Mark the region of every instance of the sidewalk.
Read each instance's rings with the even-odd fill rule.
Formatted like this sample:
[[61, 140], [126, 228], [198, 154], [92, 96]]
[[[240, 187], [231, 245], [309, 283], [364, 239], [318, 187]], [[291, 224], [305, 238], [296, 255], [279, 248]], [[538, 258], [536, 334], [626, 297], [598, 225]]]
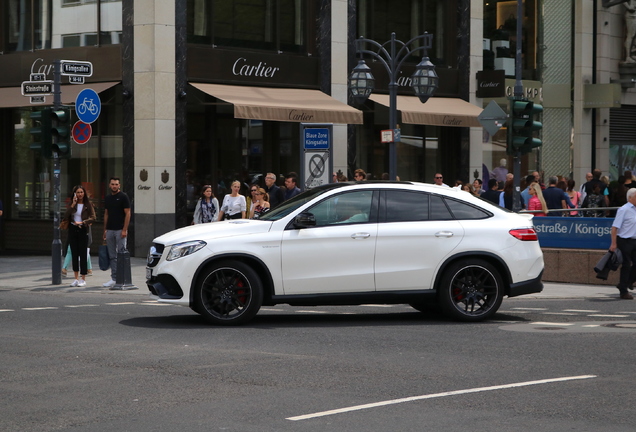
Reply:
[[[70, 284], [74, 281], [71, 270], [68, 277], [62, 277], [62, 285], [52, 285], [51, 256], [0, 256], [0, 290], [15, 289], [46, 291], [54, 291], [67, 290], [88, 292], [121, 293], [146, 296], [150, 294], [145, 284], [145, 258], [131, 257], [131, 268], [132, 282], [139, 290], [113, 291], [101, 286], [110, 279], [110, 271], [100, 271], [96, 256], [92, 257], [93, 276], [86, 278], [87, 286], [82, 288], [71, 288]], [[517, 298], [535, 299], [602, 298], [618, 298], [618, 291], [615, 287], [606, 285], [597, 285], [550, 283], [546, 282], [542, 293], [521, 296]]]
[[69, 287], [74, 280], [72, 269], [69, 269], [67, 277], [62, 276], [61, 285], [52, 285], [52, 256], [0, 256], [0, 290], [13, 289], [19, 289], [37, 291], [58, 291], [63, 290], [68, 291], [83, 292], [125, 293], [127, 294], [149, 296], [149, 291], [145, 283], [145, 271], [146, 259], [130, 257], [132, 283], [139, 289], [133, 290], [111, 290], [101, 285], [110, 280], [110, 271], [100, 271], [97, 256], [91, 256], [93, 276], [86, 276], [86, 287]]

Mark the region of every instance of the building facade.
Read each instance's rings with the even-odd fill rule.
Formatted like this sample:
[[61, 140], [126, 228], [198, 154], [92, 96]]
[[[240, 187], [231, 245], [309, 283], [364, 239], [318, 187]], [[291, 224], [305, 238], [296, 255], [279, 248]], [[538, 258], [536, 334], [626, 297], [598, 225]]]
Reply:
[[[72, 143], [72, 158], [61, 162], [61, 202], [76, 183], [85, 185], [100, 215], [109, 177], [121, 177], [123, 189], [133, 200], [133, 217], [128, 250], [142, 257], [155, 236], [189, 223], [201, 186], [211, 184], [218, 198], [228, 191], [231, 181], [259, 182], [267, 171], [279, 174], [303, 171], [302, 125], [308, 123], [333, 124], [331, 157], [333, 169], [351, 177], [354, 169], [362, 168], [378, 180], [388, 169], [388, 145], [381, 140], [381, 131], [388, 128], [388, 77], [381, 64], [367, 59], [377, 84], [369, 101], [357, 105], [348, 94], [348, 78], [357, 61], [355, 40], [361, 36], [384, 43], [393, 31], [404, 42], [424, 32], [433, 33], [433, 47], [427, 52], [440, 77], [436, 96], [425, 104], [414, 103], [409, 78], [421, 56], [407, 59], [402, 70], [397, 106], [402, 140], [397, 145], [399, 179], [431, 182], [435, 172], [443, 172], [446, 183], [488, 176], [503, 162], [512, 171], [512, 159], [505, 152], [505, 127], [490, 137], [476, 119], [481, 110], [493, 99], [505, 110], [514, 79], [510, 67], [516, 42], [510, 30], [516, 18], [516, 1], [424, 0], [118, 0], [9, 0], [2, 3], [0, 45], [0, 128], [2, 160], [0, 194], [5, 209], [0, 248], [9, 251], [49, 252], [52, 238], [52, 163], [30, 150], [32, 121], [29, 113], [52, 103], [52, 96], [37, 104], [21, 94], [20, 85], [38, 72], [53, 80], [52, 65], [57, 58], [92, 62], [94, 71], [84, 84], [76, 85], [62, 79], [61, 103], [72, 107], [81, 88], [92, 88], [100, 94], [102, 110], [87, 144]], [[604, 9], [601, 0], [571, 1], [525, 0], [522, 45], [524, 95], [544, 104], [543, 147], [522, 158], [522, 174], [536, 170], [582, 179], [592, 167], [627, 169], [633, 149], [630, 138], [633, 89], [619, 77], [620, 52], [624, 42], [624, 4]], [[589, 99], [592, 91], [620, 88], [620, 103]], [[499, 87], [497, 93], [480, 93], [485, 81]], [[98, 223], [92, 228], [98, 239], [102, 228]], [[588, 86], [598, 84], [613, 85], [606, 88]]]

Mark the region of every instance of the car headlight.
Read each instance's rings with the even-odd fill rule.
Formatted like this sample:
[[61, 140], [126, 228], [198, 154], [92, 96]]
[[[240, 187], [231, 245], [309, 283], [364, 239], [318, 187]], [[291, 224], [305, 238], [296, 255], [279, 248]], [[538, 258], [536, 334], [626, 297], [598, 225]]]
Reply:
[[190, 242], [179, 243], [172, 246], [167, 256], [167, 260], [170, 261], [189, 255], [196, 252], [206, 246], [206, 242], [202, 241], [188, 241]]

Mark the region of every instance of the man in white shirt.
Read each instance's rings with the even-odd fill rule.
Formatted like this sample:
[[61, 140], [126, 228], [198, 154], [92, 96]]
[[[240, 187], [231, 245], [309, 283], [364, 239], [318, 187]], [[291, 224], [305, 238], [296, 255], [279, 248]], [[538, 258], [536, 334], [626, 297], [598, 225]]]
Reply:
[[609, 250], [613, 252], [618, 248], [621, 251], [623, 260], [620, 272], [620, 281], [618, 287], [621, 299], [632, 300], [633, 296], [627, 291], [636, 280], [636, 189], [630, 188], [627, 193], [627, 203], [618, 209], [611, 230], [611, 244]]
[[449, 187], [447, 184], [443, 183], [443, 177], [441, 173], [436, 173], [434, 177], [434, 184], [440, 186]]

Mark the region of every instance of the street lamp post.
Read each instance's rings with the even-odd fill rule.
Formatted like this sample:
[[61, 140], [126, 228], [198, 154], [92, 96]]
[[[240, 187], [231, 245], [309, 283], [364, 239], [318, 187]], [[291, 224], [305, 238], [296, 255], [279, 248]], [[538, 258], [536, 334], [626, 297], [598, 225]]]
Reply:
[[[393, 132], [393, 137], [397, 128], [397, 101], [398, 79], [402, 64], [410, 56], [423, 50], [423, 56], [411, 78], [411, 86], [422, 103], [426, 102], [435, 92], [438, 86], [438, 77], [435, 71], [435, 66], [430, 62], [427, 53], [432, 46], [433, 35], [427, 33], [414, 37], [405, 43], [397, 39], [394, 31], [390, 40], [382, 44], [372, 40], [361, 37], [356, 40], [356, 53], [360, 55], [359, 63], [353, 70], [349, 80], [349, 88], [353, 96], [359, 103], [363, 103], [369, 97], [373, 90], [375, 81], [370, 69], [366, 64], [362, 56], [366, 54], [379, 61], [385, 68], [389, 76], [389, 127]], [[389, 144], [389, 178], [394, 181], [397, 176], [397, 150], [395, 138]], [[376, 50], [366, 49], [366, 45], [371, 45]], [[415, 46], [417, 42], [421, 42], [421, 46]]]

